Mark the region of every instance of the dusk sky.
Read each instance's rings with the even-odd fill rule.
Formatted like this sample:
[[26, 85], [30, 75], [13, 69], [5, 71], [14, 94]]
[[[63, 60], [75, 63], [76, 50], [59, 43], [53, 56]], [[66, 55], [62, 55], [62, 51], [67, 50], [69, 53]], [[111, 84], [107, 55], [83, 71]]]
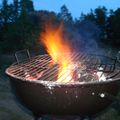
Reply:
[[[81, 12], [86, 13], [90, 11], [90, 9], [94, 9], [98, 7], [99, 6], [104, 6], [108, 9], [110, 9], [117, 10], [115, 9], [120, 8], [120, 0], [32, 0], [34, 4], [35, 9], [38, 10], [46, 10], [53, 11], [58, 13], [60, 11], [60, 7], [64, 4], [65, 4], [71, 13], [74, 18], [77, 17], [77, 18], [80, 17]], [[8, 0], [11, 1], [13, 0]], [[1, 1], [3, 0], [0, 0]]]

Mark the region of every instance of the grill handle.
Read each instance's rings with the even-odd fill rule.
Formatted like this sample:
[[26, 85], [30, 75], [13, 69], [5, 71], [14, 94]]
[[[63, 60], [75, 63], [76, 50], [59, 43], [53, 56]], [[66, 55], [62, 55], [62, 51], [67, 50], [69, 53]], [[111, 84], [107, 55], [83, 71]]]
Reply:
[[30, 58], [30, 53], [28, 49], [24, 49], [26, 50], [17, 51], [15, 54], [15, 57], [18, 64], [24, 61], [26, 61], [30, 60], [31, 56]]

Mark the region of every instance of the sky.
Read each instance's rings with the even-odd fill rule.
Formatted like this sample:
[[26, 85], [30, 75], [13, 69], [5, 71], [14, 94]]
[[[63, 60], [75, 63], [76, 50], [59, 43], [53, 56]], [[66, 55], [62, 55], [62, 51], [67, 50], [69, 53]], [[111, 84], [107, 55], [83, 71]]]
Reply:
[[[81, 12], [86, 13], [87, 13], [91, 10], [89, 9], [93, 9], [93, 10], [99, 6], [104, 6], [108, 9], [110, 9], [117, 10], [115, 9], [120, 8], [120, 0], [32, 0], [34, 4], [35, 9], [38, 10], [47, 10], [56, 12], [56, 13], [60, 12], [60, 7], [65, 4], [74, 18], [79, 18], [81, 13]], [[13, 0], [9, 0], [10, 3]], [[1, 3], [2, 0], [0, 0]]]
[[99, 6], [104, 6], [108, 9], [110, 9], [117, 10], [115, 9], [120, 8], [120, 0], [33, 0], [35, 9], [38, 10], [45, 10], [54, 11], [58, 13], [59, 11], [60, 13], [60, 7], [64, 4], [65, 4], [71, 13], [74, 18], [79, 18], [81, 13], [81, 12], [86, 13], [87, 13], [91, 10], [89, 9], [94, 9], [98, 7]]

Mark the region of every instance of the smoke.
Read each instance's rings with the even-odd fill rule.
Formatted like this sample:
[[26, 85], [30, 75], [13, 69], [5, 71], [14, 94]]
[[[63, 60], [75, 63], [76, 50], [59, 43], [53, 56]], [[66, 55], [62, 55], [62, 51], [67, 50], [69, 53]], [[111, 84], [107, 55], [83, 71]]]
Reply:
[[80, 24], [78, 25], [80, 26], [70, 28], [70, 27], [66, 29], [66, 33], [68, 34], [65, 34], [66, 38], [67, 36], [70, 41], [71, 47], [72, 45], [73, 50], [79, 52], [79, 51], [83, 52], [92, 53], [98, 52], [96, 53], [100, 52], [100, 48], [99, 48], [98, 44], [100, 41], [100, 37], [101, 31], [99, 27], [93, 22], [91, 21], [86, 21], [88, 20], [84, 21]]

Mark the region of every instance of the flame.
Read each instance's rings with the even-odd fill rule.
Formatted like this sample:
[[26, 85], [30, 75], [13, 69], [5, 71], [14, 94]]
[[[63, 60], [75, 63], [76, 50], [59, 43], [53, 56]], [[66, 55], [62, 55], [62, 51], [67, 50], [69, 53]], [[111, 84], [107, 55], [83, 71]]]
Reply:
[[47, 24], [49, 25], [45, 27], [45, 30], [41, 35], [42, 42], [43, 44], [46, 48], [48, 53], [51, 57], [53, 61], [59, 65], [58, 76], [57, 82], [70, 82], [68, 81], [72, 80], [72, 72], [71, 67], [70, 65], [72, 64], [71, 55], [70, 56], [71, 51], [70, 46], [66, 39], [64, 38], [63, 37], [63, 24], [62, 24], [58, 27], [57, 28], [52, 26], [53, 25]]

